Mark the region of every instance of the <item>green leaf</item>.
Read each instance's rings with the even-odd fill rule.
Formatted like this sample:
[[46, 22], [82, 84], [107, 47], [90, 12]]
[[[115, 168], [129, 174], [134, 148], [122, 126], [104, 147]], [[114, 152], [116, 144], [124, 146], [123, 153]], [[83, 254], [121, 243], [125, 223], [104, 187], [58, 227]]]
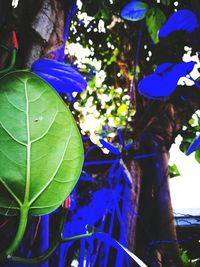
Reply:
[[188, 122], [190, 126], [192, 126], [196, 123], [195, 122], [194, 118], [191, 118]]
[[128, 109], [126, 104], [121, 104], [118, 108], [117, 110], [117, 114], [120, 115], [124, 116], [127, 115]]
[[189, 259], [187, 253], [187, 251], [182, 251], [181, 256], [181, 260], [182, 260], [184, 264], [188, 263]]
[[83, 151], [81, 138], [75, 122], [68, 108], [52, 87], [37, 76], [28, 71], [17, 71], [4, 76], [0, 81], [0, 213], [8, 215], [18, 214], [24, 207], [28, 208], [30, 214], [37, 215], [46, 214], [51, 212], [61, 205], [65, 198], [69, 195], [76, 183], [81, 171], [83, 159]]
[[198, 163], [200, 163], [200, 149], [199, 149], [195, 151], [195, 158]]
[[193, 131], [187, 129], [187, 131], [183, 131], [181, 134], [181, 135], [183, 138], [183, 139], [179, 147], [182, 152], [186, 154], [188, 150], [189, 147], [195, 138], [196, 137], [196, 133], [197, 132]]
[[154, 43], [158, 43], [159, 39], [158, 38], [158, 32], [159, 30], [165, 22], [166, 21], [166, 17], [162, 10], [158, 8], [151, 8], [147, 13], [146, 18], [146, 22], [147, 28], [151, 38]]
[[170, 177], [171, 178], [178, 176], [180, 176], [179, 170], [178, 169], [176, 165], [177, 164], [172, 164], [174, 165], [169, 165], [169, 169]]
[[169, 6], [171, 4], [171, 0], [161, 0], [161, 3], [164, 5]]

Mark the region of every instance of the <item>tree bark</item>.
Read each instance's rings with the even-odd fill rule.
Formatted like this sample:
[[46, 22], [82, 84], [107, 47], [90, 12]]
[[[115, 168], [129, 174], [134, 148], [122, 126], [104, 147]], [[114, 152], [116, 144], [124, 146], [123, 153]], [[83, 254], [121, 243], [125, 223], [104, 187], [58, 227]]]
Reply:
[[[140, 153], [148, 157], [140, 161], [140, 166], [142, 174], [141, 191], [140, 199], [139, 218], [137, 226], [136, 249], [136, 254], [148, 263], [148, 266], [182, 266], [179, 251], [175, 226], [173, 218], [173, 213], [170, 196], [168, 166], [169, 154], [169, 150], [176, 137], [181, 131], [183, 125], [199, 107], [199, 101], [200, 95], [198, 90], [192, 87], [188, 93], [188, 88], [178, 88], [177, 92], [172, 98], [165, 102], [155, 101], [151, 101], [147, 103], [140, 109], [136, 115], [136, 127], [138, 132], [140, 147]], [[179, 97], [181, 92], [185, 97], [186, 101], [181, 101]]]
[[40, 0], [36, 1], [32, 0], [20, 0], [17, 8], [14, 10], [11, 6], [11, 1], [5, 1], [1, 4], [3, 9], [0, 12], [2, 18], [0, 28], [1, 36], [1, 43], [7, 45], [11, 45], [11, 37], [10, 33], [14, 30], [17, 34], [19, 44], [19, 48], [17, 58], [17, 68], [26, 68], [31, 66], [32, 62], [41, 57], [52, 58], [62, 60], [64, 59], [64, 48], [72, 18], [76, 9], [76, 0], [65, 1], [63, 0]]
[[129, 197], [130, 203], [129, 202], [130, 207], [129, 211], [127, 213], [127, 243], [128, 247], [131, 251], [135, 251], [136, 228], [137, 221], [139, 221], [138, 213], [139, 211], [139, 200], [140, 196], [141, 178], [141, 174], [139, 166], [137, 161], [132, 160], [128, 160], [126, 164], [128, 169], [129, 170], [132, 181], [132, 187], [130, 192], [131, 196]]
[[148, 154], [153, 154], [150, 158], [145, 159], [140, 162], [143, 172], [142, 179], [140, 205], [140, 210], [139, 214], [141, 219], [138, 225], [137, 240], [138, 238], [137, 251], [138, 255], [148, 263], [148, 266], [173, 266], [175, 263], [177, 267], [182, 265], [179, 255], [179, 251], [176, 232], [174, 224], [173, 212], [171, 204], [169, 185], [168, 164], [169, 154], [164, 147], [160, 147], [159, 141], [155, 139], [155, 136], [147, 135], [143, 137], [142, 143], [145, 147]]

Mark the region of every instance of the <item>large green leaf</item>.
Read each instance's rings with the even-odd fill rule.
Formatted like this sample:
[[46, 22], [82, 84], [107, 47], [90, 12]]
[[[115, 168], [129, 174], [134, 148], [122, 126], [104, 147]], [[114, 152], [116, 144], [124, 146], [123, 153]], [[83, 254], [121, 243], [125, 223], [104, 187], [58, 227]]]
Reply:
[[151, 38], [154, 43], [158, 43], [159, 39], [158, 38], [158, 32], [162, 26], [165, 22], [166, 21], [166, 17], [162, 10], [158, 8], [152, 8], [148, 10], [146, 17], [146, 22], [147, 28]]
[[17, 71], [4, 76], [0, 81], [0, 213], [11, 215], [18, 214], [19, 210], [24, 208], [29, 209], [29, 213], [35, 215], [47, 214], [57, 208], [71, 192], [76, 183], [81, 171], [83, 159], [83, 151], [81, 138], [75, 122], [69, 110], [63, 101], [51, 87], [51, 86], [35, 75], [28, 71]]

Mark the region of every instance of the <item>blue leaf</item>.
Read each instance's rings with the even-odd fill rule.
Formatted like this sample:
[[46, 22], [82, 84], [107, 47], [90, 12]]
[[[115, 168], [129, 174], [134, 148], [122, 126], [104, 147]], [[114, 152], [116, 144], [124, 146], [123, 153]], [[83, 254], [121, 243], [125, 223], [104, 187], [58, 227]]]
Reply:
[[194, 67], [195, 63], [192, 61], [185, 63], [186, 62], [176, 64], [170, 63], [166, 63], [159, 65], [156, 69], [154, 73], [147, 76], [143, 79], [140, 82], [138, 86], [138, 90], [140, 94], [150, 99], [158, 100], [162, 100], [170, 96], [174, 91], [176, 89], [178, 80], [182, 77], [184, 77], [192, 71]]
[[80, 178], [80, 180], [89, 181], [91, 182], [93, 180], [92, 176], [88, 173], [84, 171], [82, 171]]
[[124, 142], [123, 137], [119, 128], [117, 128], [117, 132], [119, 139], [120, 144], [122, 144], [123, 146]]
[[124, 19], [132, 21], [138, 21], [144, 18], [148, 9], [148, 5], [147, 4], [140, 1], [136, 1], [134, 0], [125, 5], [121, 12], [121, 17]]
[[161, 75], [168, 70], [174, 66], [174, 64], [172, 63], [166, 62], [168, 63], [164, 63], [160, 65], [158, 65], [154, 72], [154, 73], [158, 74], [162, 74]]
[[111, 246], [117, 249], [117, 250], [121, 250], [127, 254], [138, 266], [142, 267], [146, 267], [148, 266], [133, 253], [120, 243], [114, 239], [110, 237], [110, 235], [106, 233], [100, 232], [95, 232], [94, 231], [93, 236], [99, 240], [100, 240], [106, 243], [106, 244]]
[[160, 30], [158, 34], [159, 39], [160, 38], [163, 38], [168, 36], [172, 33], [176, 31], [181, 31], [192, 32], [197, 28], [199, 27], [198, 21], [196, 15], [192, 11], [188, 10], [180, 10], [176, 12], [172, 14], [172, 15], [163, 26]]
[[120, 155], [120, 153], [118, 149], [117, 149], [112, 145], [108, 143], [102, 139], [101, 138], [100, 142], [103, 147], [109, 150], [109, 152], [115, 155]]
[[64, 63], [53, 60], [47, 59], [39, 59], [33, 63], [31, 69], [35, 74], [39, 76], [51, 85], [59, 94], [66, 93], [79, 92], [77, 93], [83, 92], [86, 88], [87, 87], [87, 83], [80, 73], [79, 73], [71, 67]]
[[193, 69], [195, 65], [195, 62], [191, 61], [189, 62], [184, 62], [176, 64], [171, 70], [171, 72], [174, 76], [176, 74], [179, 80], [180, 77], [183, 77], [189, 74]]
[[130, 143], [125, 146], [124, 146], [123, 150], [127, 150], [131, 148], [132, 146], [133, 148], [133, 142]]
[[196, 137], [191, 144], [188, 149], [186, 155], [189, 155], [200, 147], [200, 135]]

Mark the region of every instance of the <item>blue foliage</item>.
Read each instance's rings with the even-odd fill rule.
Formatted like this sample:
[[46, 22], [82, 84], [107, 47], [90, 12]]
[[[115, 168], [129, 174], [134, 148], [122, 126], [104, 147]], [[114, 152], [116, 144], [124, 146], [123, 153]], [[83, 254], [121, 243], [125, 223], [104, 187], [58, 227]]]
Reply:
[[176, 89], [178, 80], [182, 77], [184, 77], [192, 71], [194, 67], [195, 63], [192, 61], [185, 63], [186, 62], [176, 64], [170, 63], [165, 63], [158, 66], [155, 71], [154, 74], [150, 74], [140, 81], [138, 88], [140, 94], [150, 99], [158, 100], [162, 100], [171, 95], [174, 91]]
[[[116, 148], [116, 147], [111, 144], [107, 142], [102, 139], [100, 139], [100, 142], [103, 147], [104, 148], [108, 149], [111, 154], [115, 155], [120, 156], [119, 158], [121, 158], [121, 155], [122, 152], [131, 148], [133, 144], [133, 142], [131, 142], [125, 145], [124, 141], [120, 128], [117, 128], [117, 133], [119, 140], [119, 144], [123, 147], [120, 150]], [[105, 127], [103, 125], [102, 130], [105, 132], [107, 131]], [[105, 134], [101, 134], [102, 138], [103, 137], [107, 136], [107, 133], [103, 133]], [[98, 163], [96, 162], [95, 162], [96, 164]], [[113, 162], [112, 160], [111, 163]]]
[[186, 155], [189, 155], [200, 147], [200, 135], [198, 135], [193, 141], [189, 147], [187, 151]]
[[176, 12], [172, 14], [172, 15], [163, 26], [160, 30], [158, 34], [159, 39], [160, 38], [163, 38], [168, 36], [172, 33], [176, 31], [181, 31], [192, 32], [197, 28], [199, 27], [198, 21], [196, 16], [192, 11], [188, 10], [180, 10]]
[[90, 174], [84, 171], [82, 171], [81, 178], [82, 180], [87, 181], [92, 181], [93, 179], [90, 175]]
[[124, 142], [122, 134], [119, 127], [118, 129], [117, 127], [117, 132], [120, 144], [124, 146]]
[[120, 155], [120, 151], [112, 145], [102, 139], [101, 138], [100, 142], [103, 147], [109, 150], [109, 152], [115, 155]]
[[158, 65], [154, 72], [157, 74], [162, 76], [163, 74], [164, 73], [169, 70], [174, 66], [174, 64], [169, 62], [165, 62], [167, 63], [164, 63], [160, 65]]
[[39, 59], [33, 63], [31, 68], [32, 72], [33, 72], [51, 85], [59, 94], [76, 92], [80, 93], [86, 90], [87, 84], [87, 83], [81, 74], [76, 71], [76, 70], [64, 63], [58, 61], [47, 59]]
[[[113, 207], [114, 203], [114, 199], [113, 190], [112, 188], [103, 188], [101, 189], [96, 191], [92, 196], [91, 202], [90, 200], [88, 204], [89, 205], [84, 205], [83, 207], [79, 207], [73, 214], [72, 216], [72, 220], [68, 221], [65, 226], [64, 235], [65, 236], [67, 237], [85, 233], [86, 231], [86, 225], [90, 225], [94, 226], [106, 213], [110, 212]], [[118, 195], [118, 202], [119, 200], [119, 193], [122, 187], [118, 186], [115, 189], [115, 194]]]
[[[127, 233], [127, 222], [126, 218], [128, 209], [129, 213], [132, 208], [130, 204], [130, 199], [132, 196], [130, 182], [122, 165], [120, 158], [114, 161], [109, 170], [106, 180], [106, 186], [103, 187], [95, 191], [89, 191], [87, 203], [83, 205], [81, 195], [84, 192], [80, 191], [79, 198], [75, 198], [77, 203], [78, 209], [70, 208], [68, 221], [66, 222], [63, 234], [65, 237], [69, 237], [81, 234], [85, 234], [87, 226], [88, 225], [92, 226], [93, 234], [91, 239], [82, 239], [80, 243], [80, 251], [79, 247], [75, 248], [75, 254], [77, 248], [80, 252], [78, 259], [80, 266], [83, 266], [83, 255], [85, 255], [86, 265], [87, 267], [91, 262], [94, 266], [97, 260], [98, 262], [98, 257], [100, 250], [104, 252], [104, 257], [101, 262], [102, 266], [107, 266], [111, 246], [117, 248], [117, 254], [116, 259], [113, 260], [113, 267], [122, 266], [130, 267], [128, 256], [130, 256], [135, 262], [139, 262], [139, 259], [133, 254], [125, 248], [127, 245], [126, 239]], [[120, 225], [120, 229], [118, 239], [120, 243], [119, 243], [111, 238], [115, 238], [113, 230], [116, 221], [116, 217]], [[66, 255], [63, 251], [67, 252], [71, 245], [73, 248], [74, 242], [63, 244], [59, 257]], [[79, 191], [82, 186], [81, 182], [85, 182], [85, 176], [89, 176], [84, 172], [72, 194], [76, 194], [76, 190]], [[86, 179], [89, 189], [92, 183], [95, 184], [95, 180], [91, 176], [91, 181]], [[121, 202], [123, 198], [122, 211], [119, 205]], [[98, 239], [98, 243], [94, 243], [94, 238]], [[133, 217], [136, 218], [133, 210]], [[106, 160], [102, 163], [106, 164]], [[101, 244], [105, 241], [105, 245]], [[106, 141], [106, 146], [109, 145]]]
[[133, 21], [137, 21], [143, 19], [145, 17], [148, 7], [148, 5], [147, 4], [140, 1], [136, 1], [134, 0], [125, 5], [126, 6], [122, 9], [121, 13], [121, 17], [127, 20]]

